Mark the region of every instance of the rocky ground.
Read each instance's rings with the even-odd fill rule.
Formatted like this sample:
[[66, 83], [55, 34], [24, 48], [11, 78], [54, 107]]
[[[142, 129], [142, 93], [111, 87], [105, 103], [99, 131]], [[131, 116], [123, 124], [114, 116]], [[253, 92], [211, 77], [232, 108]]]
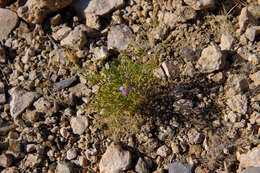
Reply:
[[[167, 172], [171, 173], [192, 172], [198, 173], [223, 172], [240, 172], [249, 173], [260, 172], [260, 54], [260, 1], [252, 0], [108, 0], [83, 0], [79, 1], [67, 0], [0, 0], [0, 116], [0, 171], [4, 173], [29, 172], [67, 173], [78, 172], [99, 172], [108, 173], [129, 172], [146, 173], [150, 172], [159, 173]], [[127, 126], [128, 130], [115, 137], [112, 131], [107, 130], [99, 117], [99, 113], [85, 107], [101, 87], [99, 84], [93, 85], [83, 76], [80, 70], [98, 71], [104, 64], [120, 57], [122, 53], [131, 55], [133, 61], [147, 62], [155, 54], [160, 66], [154, 72], [154, 76], [160, 81], [153, 85], [155, 90], [148, 95], [144, 110], [136, 116], [143, 122], [137, 128], [132, 124]], [[136, 47], [144, 52], [140, 58], [134, 51]], [[68, 47], [76, 56], [67, 56]]]

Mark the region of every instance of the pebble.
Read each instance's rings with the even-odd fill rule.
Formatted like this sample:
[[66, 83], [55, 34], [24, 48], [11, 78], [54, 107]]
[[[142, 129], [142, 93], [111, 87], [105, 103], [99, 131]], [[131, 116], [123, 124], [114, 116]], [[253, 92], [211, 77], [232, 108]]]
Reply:
[[107, 57], [108, 59], [109, 53], [106, 47], [104, 46], [102, 46], [100, 47], [99, 47], [94, 48], [93, 52], [94, 50], [95, 60], [105, 60]]
[[98, 16], [92, 13], [85, 13], [86, 22], [86, 26], [87, 26], [94, 29], [99, 30], [101, 29], [101, 22]]
[[117, 173], [121, 171], [124, 171], [130, 168], [132, 163], [132, 157], [130, 152], [126, 150], [123, 150], [121, 146], [118, 144], [113, 143], [107, 148], [106, 152], [103, 155], [101, 159], [99, 164], [99, 168], [100, 172], [107, 173]]
[[28, 154], [25, 162], [25, 166], [31, 168], [36, 168], [41, 163], [42, 159], [42, 157], [38, 154]]
[[204, 137], [204, 135], [196, 130], [197, 129], [191, 129], [188, 133], [188, 137], [190, 145], [191, 144], [199, 144], [203, 141]]
[[245, 168], [251, 166], [260, 167], [260, 148], [258, 147], [256, 147], [246, 153], [245, 154], [241, 154], [237, 152], [236, 155], [237, 155], [237, 159], [240, 163], [239, 165], [239, 169]]
[[72, 160], [76, 158], [77, 156], [77, 152], [75, 148], [72, 148], [68, 150], [67, 153], [67, 157], [66, 157], [68, 160]]
[[47, 111], [45, 110], [50, 110], [51, 108], [51, 104], [46, 98], [42, 97], [40, 98], [36, 101], [33, 103], [35, 104], [33, 104], [37, 112], [44, 113]]
[[78, 134], [79, 135], [83, 134], [86, 129], [88, 126], [88, 121], [86, 117], [84, 116], [77, 115], [79, 116], [75, 117], [72, 117], [70, 121], [70, 124], [74, 134]]
[[193, 77], [196, 72], [194, 67], [192, 63], [191, 62], [187, 62], [189, 63], [186, 63], [186, 65], [182, 73], [182, 75], [186, 76]]
[[38, 112], [34, 110], [30, 111], [32, 110], [26, 110], [26, 112], [27, 113], [23, 114], [23, 120], [26, 120], [32, 122], [37, 122], [40, 116], [39, 112]]
[[4, 104], [6, 101], [5, 89], [4, 88], [4, 83], [0, 82], [0, 104]]
[[251, 41], [254, 41], [256, 36], [258, 36], [260, 33], [260, 26], [254, 26], [247, 28], [247, 29], [245, 33], [246, 38]]
[[8, 39], [7, 38], [10, 32], [14, 29], [18, 22], [18, 17], [16, 13], [10, 10], [6, 9], [0, 8], [0, 21], [1, 25], [0, 30], [0, 41], [4, 39]]
[[82, 83], [80, 83], [70, 88], [69, 90], [71, 94], [76, 96], [79, 97], [90, 96], [90, 95], [92, 92], [92, 90], [84, 84]]
[[194, 166], [186, 163], [174, 162], [175, 163], [170, 163], [168, 164], [169, 172], [170, 173], [192, 173], [194, 168]]
[[58, 82], [53, 85], [54, 90], [61, 90], [71, 86], [72, 84], [76, 82], [78, 78], [76, 77], [78, 76], [74, 76], [69, 78], [59, 81], [61, 82]]
[[226, 90], [225, 94], [227, 98], [232, 97], [232, 96], [242, 92], [244, 92], [248, 90], [249, 86], [248, 82], [246, 77], [236, 74], [230, 74], [228, 77], [227, 81], [225, 85], [225, 92]]
[[234, 39], [232, 35], [228, 34], [222, 34], [221, 38], [221, 42], [220, 46], [221, 50], [231, 50], [233, 45]]
[[7, 61], [6, 56], [6, 55], [4, 47], [0, 44], [0, 63], [6, 63], [6, 59]]
[[15, 118], [20, 114], [27, 108], [37, 99], [41, 96], [38, 93], [34, 92], [29, 92], [23, 89], [18, 87], [13, 87], [9, 92], [11, 96], [10, 108], [10, 112], [12, 117]]
[[73, 164], [70, 162], [58, 162], [58, 164], [56, 168], [55, 173], [73, 173]]
[[5, 168], [11, 166], [13, 161], [12, 157], [11, 156], [11, 155], [3, 153], [0, 155], [0, 166]]
[[123, 24], [121, 25], [116, 25], [111, 27], [109, 33], [108, 31], [107, 41], [108, 49], [115, 49], [119, 51], [125, 50], [127, 48], [131, 41], [132, 37], [132, 32], [128, 26]]
[[28, 0], [25, 5], [18, 8], [17, 12], [19, 17], [23, 18], [23, 19], [29, 23], [35, 24], [39, 24], [43, 22], [46, 17], [50, 14], [71, 4], [73, 0], [65, 0], [59, 1], [61, 0], [55, 0], [46, 2], [45, 0]]
[[209, 73], [213, 72], [217, 70], [220, 70], [224, 68], [226, 62], [226, 58], [224, 54], [222, 54], [222, 53], [218, 47], [214, 45], [211, 45], [204, 49], [203, 50], [201, 56], [198, 61], [196, 67], [197, 68], [198, 68], [200, 72], [205, 73]]
[[140, 157], [138, 160], [138, 161], [135, 167], [135, 171], [138, 173], [149, 173], [149, 171], [147, 163]]
[[249, 75], [250, 79], [254, 82], [255, 87], [258, 87], [260, 84], [260, 71], [257, 72], [253, 74]]
[[244, 94], [237, 94], [237, 95], [230, 97], [232, 98], [227, 99], [227, 102], [226, 102], [230, 109], [235, 112], [242, 114], [246, 114], [248, 108], [247, 103], [248, 103], [247, 98], [248, 97]]
[[228, 119], [231, 120], [229, 121], [233, 123], [238, 122], [241, 120], [242, 115], [238, 113], [234, 112], [230, 111], [232, 112], [230, 112], [226, 115], [228, 115]]
[[61, 14], [58, 14], [56, 15], [50, 19], [50, 21], [51, 25], [56, 26], [54, 25], [58, 25], [62, 23], [62, 19]]
[[62, 26], [61, 28], [56, 31], [52, 33], [52, 37], [57, 41], [59, 41], [63, 39], [68, 36], [68, 35], [71, 31], [71, 28], [67, 26]]
[[251, 124], [255, 124], [260, 125], [260, 113], [255, 111], [250, 115], [250, 119], [249, 120]]
[[171, 149], [169, 148], [165, 145], [162, 146], [157, 149], [157, 155], [158, 155], [165, 158], [167, 156], [171, 153]]

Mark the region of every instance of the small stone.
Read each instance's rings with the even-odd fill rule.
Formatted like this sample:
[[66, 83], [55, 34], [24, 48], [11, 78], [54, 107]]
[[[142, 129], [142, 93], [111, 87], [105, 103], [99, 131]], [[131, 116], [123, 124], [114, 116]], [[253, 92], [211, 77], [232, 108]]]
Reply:
[[4, 39], [7, 39], [10, 32], [14, 29], [18, 22], [18, 17], [16, 13], [10, 10], [6, 9], [0, 8], [0, 21], [1, 25], [0, 30], [0, 41]]
[[37, 112], [44, 113], [48, 110], [51, 109], [51, 104], [48, 100], [43, 97], [40, 98], [33, 104], [36, 109]]
[[35, 168], [41, 163], [42, 159], [42, 157], [38, 154], [29, 154], [28, 153], [27, 158], [25, 162], [25, 165], [26, 167]]
[[162, 67], [164, 71], [167, 76], [167, 77], [171, 78], [169, 77], [175, 77], [176, 73], [178, 70], [177, 66], [172, 62], [166, 61], [165, 60], [162, 64]]
[[76, 27], [75, 26], [74, 30], [69, 33], [65, 38], [61, 40], [60, 44], [62, 45], [60, 46], [66, 46], [76, 49], [82, 49], [85, 45], [87, 42], [86, 33], [85, 35], [84, 27], [83, 29], [80, 25]]
[[254, 81], [254, 84], [257, 88], [260, 84], [260, 71], [259, 71], [255, 73], [250, 75], [251, 76], [249, 76], [252, 81]]
[[9, 155], [4, 153], [0, 155], [0, 166], [5, 168], [8, 167], [12, 165], [13, 160], [11, 156], [12, 155]]
[[162, 68], [160, 67], [154, 70], [154, 76], [160, 79], [165, 79], [166, 77]]
[[72, 117], [70, 122], [71, 126], [72, 129], [74, 134], [78, 134], [79, 135], [83, 134], [86, 129], [88, 125], [88, 121], [86, 117], [84, 116], [79, 116], [75, 117]]
[[74, 95], [78, 97], [82, 97], [87, 96], [87, 97], [90, 96], [91, 92], [92, 94], [92, 90], [84, 84], [82, 83], [80, 83], [76, 85], [75, 86], [70, 88], [69, 91], [70, 91], [72, 95]]
[[87, 26], [94, 29], [99, 30], [101, 29], [101, 24], [100, 20], [98, 16], [92, 13], [85, 13], [86, 21], [86, 26]]
[[0, 104], [4, 104], [6, 101], [5, 89], [4, 88], [4, 83], [0, 82]]
[[221, 42], [220, 46], [221, 50], [231, 50], [233, 45], [234, 39], [232, 35], [228, 34], [222, 34], [221, 38]]
[[34, 100], [38, 99], [41, 96], [38, 93], [34, 92], [28, 92], [25, 90], [21, 88], [15, 87], [16, 88], [12, 88], [9, 92], [11, 96], [10, 108], [10, 112], [12, 117], [15, 118], [27, 108], [34, 102]]
[[228, 119], [231, 120], [229, 121], [233, 123], [237, 122], [241, 120], [241, 117], [242, 115], [238, 113], [234, 112], [232, 112], [232, 111], [228, 113]]
[[189, 131], [188, 134], [189, 143], [193, 145], [194, 144], [199, 144], [203, 141], [204, 137], [204, 135], [196, 130], [197, 129], [193, 129]]
[[179, 145], [174, 143], [171, 145], [171, 149], [174, 154], [177, 154], [181, 152], [181, 149]]
[[83, 166], [81, 167], [86, 168], [88, 165], [88, 161], [86, 157], [84, 156], [79, 156], [79, 160], [78, 158], [80, 166]]
[[217, 70], [220, 70], [224, 68], [226, 62], [226, 58], [224, 54], [219, 50], [219, 48], [213, 45], [211, 45], [204, 49], [203, 50], [201, 56], [198, 61], [196, 67], [197, 68], [203, 73], [209, 73], [213, 72]]
[[31, 152], [36, 151], [36, 144], [27, 144], [25, 148], [26, 148], [26, 151], [27, 153]]
[[76, 158], [77, 156], [77, 152], [75, 148], [72, 148], [68, 150], [67, 153], [67, 158], [68, 160], [72, 160]]
[[231, 74], [230, 76], [229, 74], [225, 87], [225, 92], [226, 90], [225, 94], [226, 98], [232, 97], [232, 96], [237, 94], [243, 92], [247, 91], [249, 87], [247, 80], [247, 78], [241, 75], [235, 74]]
[[244, 154], [237, 153], [237, 161], [238, 159], [240, 163], [239, 166], [240, 169], [245, 168], [251, 166], [260, 167], [260, 151], [259, 147], [256, 147]]
[[260, 57], [259, 57], [255, 54], [253, 54], [249, 53], [247, 57], [247, 60], [253, 64], [256, 65], [260, 63]]
[[192, 100], [186, 99], [179, 99], [181, 100], [177, 100], [176, 103], [175, 101], [173, 105], [174, 111], [180, 112], [185, 115], [188, 115], [192, 113], [193, 105], [193, 104]]
[[58, 25], [62, 23], [62, 19], [61, 14], [58, 14], [56, 15], [50, 19], [51, 26], [52, 25]]
[[256, 167], [250, 166], [251, 167], [247, 167], [242, 173], [259, 173], [260, 171], [260, 167]]
[[62, 27], [58, 30], [57, 31], [52, 33], [52, 37], [57, 41], [59, 41], [63, 39], [68, 36], [68, 35], [71, 31], [71, 28], [67, 26], [64, 26]]
[[73, 173], [73, 167], [72, 163], [68, 162], [58, 162], [58, 164], [56, 168], [55, 173]]
[[251, 124], [255, 124], [260, 125], [260, 113], [258, 112], [254, 112], [250, 115], [250, 119], [249, 120]]
[[227, 104], [232, 111], [242, 114], [246, 114], [248, 106], [247, 105], [247, 96], [243, 94], [243, 95], [241, 94], [237, 94], [239, 95], [232, 96], [231, 98], [227, 99]]
[[100, 162], [99, 165], [100, 172], [109, 173], [117, 173], [121, 171], [124, 171], [130, 168], [131, 166], [132, 159], [131, 154], [129, 151], [123, 150], [121, 146], [117, 144], [112, 143], [107, 149], [103, 156], [102, 157]]
[[184, 0], [185, 3], [190, 6], [194, 9], [196, 10], [200, 10], [214, 7], [215, 5], [215, 0]]
[[238, 31], [239, 35], [240, 34], [245, 31], [246, 28], [249, 23], [252, 23], [253, 25], [257, 25], [258, 22], [257, 21], [250, 13], [248, 10], [248, 7], [244, 7], [241, 11], [239, 18], [238, 17], [239, 21], [238, 22], [240, 27]]
[[164, 145], [160, 147], [157, 149], [157, 155], [162, 156], [160, 157], [165, 157], [171, 153], [170, 147], [169, 149], [166, 145]]
[[170, 163], [168, 164], [169, 172], [170, 173], [192, 173], [194, 168], [194, 166], [192, 165], [190, 165], [186, 163], [174, 162], [175, 163]]
[[111, 27], [109, 32], [108, 33], [107, 40], [108, 49], [117, 49], [119, 51], [125, 50], [127, 48], [131, 41], [132, 37], [132, 32], [128, 26], [123, 24], [124, 25], [116, 25]]
[[17, 12], [19, 17], [23, 18], [23, 19], [29, 23], [38, 24], [42, 23], [47, 16], [52, 13], [67, 6], [71, 4], [73, 0], [32, 0], [28, 0], [25, 5], [18, 8]]
[[224, 82], [225, 78], [224, 74], [222, 73], [224, 72], [218, 72], [218, 73], [212, 76], [212, 80], [217, 83], [221, 83]]
[[71, 86], [73, 83], [77, 81], [77, 76], [73, 76], [73, 77], [62, 80], [61, 81], [54, 84], [53, 88], [56, 90], [61, 90]]
[[192, 77], [194, 76], [196, 72], [194, 67], [192, 63], [190, 62], [188, 62], [185, 67], [182, 73], [182, 75]]
[[34, 122], [38, 121], [38, 120], [40, 116], [39, 112], [35, 111], [36, 110], [30, 111], [32, 110], [26, 110], [26, 112], [23, 116], [23, 120], [28, 120], [26, 121]]
[[5, 50], [1, 44], [0, 45], [0, 63], [6, 63], [6, 59], [7, 61], [6, 57]]
[[140, 157], [138, 160], [138, 161], [135, 167], [135, 171], [138, 173], [149, 173], [149, 170], [146, 162]]
[[248, 40], [253, 41], [256, 39], [254, 38], [260, 34], [260, 26], [253, 26], [248, 28], [247, 29], [245, 33], [245, 34], [248, 39]]
[[109, 53], [106, 47], [102, 46], [100, 47], [98, 47], [94, 49], [95, 60], [105, 60], [109, 55]]

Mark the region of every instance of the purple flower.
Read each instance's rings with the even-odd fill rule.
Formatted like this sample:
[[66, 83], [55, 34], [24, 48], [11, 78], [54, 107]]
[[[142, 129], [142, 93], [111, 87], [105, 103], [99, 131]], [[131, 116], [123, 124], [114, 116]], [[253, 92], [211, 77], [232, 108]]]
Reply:
[[132, 87], [131, 86], [124, 83], [120, 88], [120, 90], [121, 90], [123, 95], [129, 94], [130, 91]]

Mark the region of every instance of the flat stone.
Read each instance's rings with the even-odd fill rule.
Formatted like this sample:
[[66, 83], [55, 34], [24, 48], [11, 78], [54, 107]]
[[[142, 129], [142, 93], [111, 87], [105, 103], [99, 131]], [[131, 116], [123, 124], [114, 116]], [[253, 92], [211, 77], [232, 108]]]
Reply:
[[170, 163], [168, 164], [169, 172], [170, 173], [192, 173], [194, 168], [194, 166], [192, 165], [190, 165], [186, 163], [174, 162], [175, 163]]
[[61, 90], [71, 86], [71, 85], [77, 81], [77, 76], [73, 76], [73, 77], [62, 80], [61, 81], [54, 84], [53, 88], [56, 90]]
[[128, 26], [126, 25], [116, 25], [111, 27], [107, 37], [108, 42], [107, 40], [108, 49], [117, 49], [119, 51], [125, 50], [127, 48], [131, 41], [132, 37], [132, 32]]
[[19, 17], [23, 18], [23, 19], [29, 23], [38, 24], [42, 23], [47, 16], [54, 12], [71, 4], [73, 0], [27, 0], [26, 4], [23, 6], [18, 8], [17, 12]]
[[238, 159], [240, 163], [239, 166], [240, 169], [245, 168], [252, 166], [256, 167], [260, 167], [260, 148], [258, 147], [256, 147], [244, 154], [237, 153], [237, 161]]
[[12, 117], [15, 118], [20, 114], [27, 108], [37, 99], [40, 97], [40, 94], [39, 94], [35, 92], [29, 92], [21, 88], [15, 87], [16, 88], [12, 88], [9, 92], [11, 96], [10, 108], [10, 112]]
[[4, 83], [0, 82], [0, 104], [4, 104], [6, 101], [6, 97], [4, 87]]
[[150, 172], [147, 164], [142, 158], [139, 158], [137, 163], [135, 167], [135, 171], [138, 173], [149, 173]]
[[130, 168], [131, 167], [132, 159], [131, 154], [129, 151], [123, 150], [121, 146], [117, 144], [113, 143], [107, 148], [107, 149], [103, 156], [102, 157], [99, 164], [99, 168], [100, 172], [105, 173], [118, 173], [122, 171], [124, 171]]
[[58, 162], [58, 164], [56, 168], [55, 173], [73, 173], [73, 167], [72, 163], [68, 162]]
[[78, 116], [76, 117], [72, 117], [70, 121], [71, 127], [72, 127], [73, 133], [80, 135], [83, 134], [86, 129], [88, 125], [88, 121], [86, 117], [84, 116]]
[[7, 39], [9, 34], [16, 26], [18, 22], [18, 17], [16, 13], [10, 10], [6, 9], [0, 8], [0, 21], [1, 25], [0, 30], [0, 41], [4, 39]]
[[228, 34], [222, 34], [221, 38], [221, 42], [220, 46], [221, 50], [231, 50], [233, 45], [234, 39], [232, 35]]
[[243, 94], [238, 94], [231, 97], [232, 98], [227, 99], [227, 104], [232, 111], [242, 114], [246, 114], [248, 106], [247, 105], [248, 101], [247, 100], [247, 96], [245, 94], [241, 95]]
[[251, 167], [247, 167], [242, 173], [259, 173], [260, 171], [260, 167], [256, 167], [250, 166]]
[[222, 54], [222, 53], [218, 47], [214, 45], [211, 45], [204, 49], [203, 50], [201, 56], [198, 61], [196, 67], [197, 68], [203, 73], [209, 73], [213, 72], [217, 70], [220, 70], [224, 68], [226, 62], [226, 58], [224, 54]]
[[260, 26], [253, 26], [248, 28], [247, 29], [245, 33], [245, 34], [248, 39], [248, 40], [253, 41], [256, 39], [254, 38], [260, 34]]
[[244, 7], [241, 11], [241, 12], [238, 18], [239, 28], [238, 33], [240, 34], [245, 31], [246, 28], [249, 23], [253, 24], [254, 25], [258, 25], [258, 22], [248, 10], [248, 7]]
[[254, 81], [254, 84], [256, 87], [260, 85], [260, 71], [259, 71], [255, 73], [250, 75], [250, 77], [249, 75], [250, 79]]
[[196, 10], [200, 10], [214, 7], [215, 5], [215, 0], [184, 0], [185, 3], [190, 6], [194, 9]]
[[2, 167], [6, 167], [4, 168], [11, 166], [13, 161], [12, 157], [10, 157], [12, 156], [4, 153], [0, 155], [0, 166]]
[[6, 57], [5, 50], [0, 43], [0, 63], [6, 63], [6, 59], [7, 61]]

